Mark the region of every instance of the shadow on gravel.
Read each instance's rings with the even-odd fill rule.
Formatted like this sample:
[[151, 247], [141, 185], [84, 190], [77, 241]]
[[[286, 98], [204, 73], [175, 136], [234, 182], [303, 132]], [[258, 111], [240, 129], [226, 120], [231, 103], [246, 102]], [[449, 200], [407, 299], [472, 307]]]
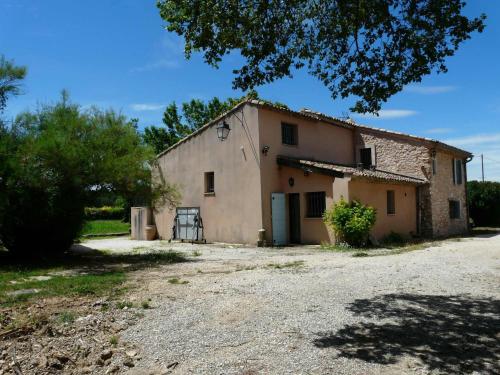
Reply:
[[319, 348], [335, 348], [341, 357], [353, 358], [380, 364], [394, 364], [403, 356], [407, 355], [417, 358], [430, 369], [450, 373], [470, 373], [476, 371], [482, 373], [500, 373], [500, 300], [485, 298], [474, 298], [463, 295], [459, 296], [445, 296], [402, 294], [388, 294], [369, 299], [358, 299], [347, 308], [355, 314], [365, 318], [382, 319], [391, 319], [391, 321], [378, 324], [366, 322], [348, 325], [336, 332], [320, 333], [318, 338], [312, 343]]
[[192, 261], [186, 257], [181, 253], [170, 250], [153, 250], [146, 252], [112, 252], [95, 250], [79, 244], [78, 252], [74, 251], [50, 257], [36, 257], [28, 258], [22, 255], [17, 256], [6, 251], [0, 252], [0, 274], [5, 271], [34, 271], [51, 270], [55, 268], [59, 268], [63, 270], [69, 270], [84, 271], [90, 274], [97, 274], [111, 270], [126, 268], [127, 271], [131, 271], [154, 267], [169, 264]]

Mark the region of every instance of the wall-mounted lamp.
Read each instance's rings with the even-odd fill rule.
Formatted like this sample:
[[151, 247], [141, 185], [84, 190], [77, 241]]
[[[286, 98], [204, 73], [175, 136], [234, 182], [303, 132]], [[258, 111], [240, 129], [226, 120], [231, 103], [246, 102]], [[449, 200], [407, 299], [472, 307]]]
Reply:
[[270, 147], [266, 145], [266, 147], [265, 145], [262, 149], [262, 152], [266, 157], [268, 152], [270, 148]]
[[290, 187], [293, 187], [295, 182], [293, 177], [290, 177], [288, 181]]
[[217, 135], [220, 141], [222, 141], [226, 140], [231, 129], [230, 128], [226, 121], [222, 121], [217, 127]]

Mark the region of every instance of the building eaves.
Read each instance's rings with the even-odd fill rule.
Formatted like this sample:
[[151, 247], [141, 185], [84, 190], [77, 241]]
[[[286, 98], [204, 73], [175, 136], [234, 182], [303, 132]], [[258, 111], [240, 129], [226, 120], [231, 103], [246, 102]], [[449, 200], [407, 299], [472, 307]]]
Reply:
[[375, 169], [363, 169], [352, 166], [333, 163], [322, 161], [311, 160], [280, 155], [277, 158], [277, 163], [280, 165], [296, 168], [306, 171], [329, 175], [330, 176], [342, 178], [348, 176], [359, 178], [388, 182], [403, 183], [419, 185], [428, 183], [427, 180], [401, 174]]

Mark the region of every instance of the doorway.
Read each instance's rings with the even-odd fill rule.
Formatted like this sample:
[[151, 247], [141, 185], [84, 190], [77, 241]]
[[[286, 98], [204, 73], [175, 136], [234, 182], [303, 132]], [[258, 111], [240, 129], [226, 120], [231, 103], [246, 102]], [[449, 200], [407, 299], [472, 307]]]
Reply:
[[297, 244], [301, 242], [300, 225], [301, 218], [300, 217], [300, 193], [288, 193], [289, 201], [289, 223], [290, 243], [294, 243]]
[[284, 193], [272, 193], [272, 208], [272, 230], [273, 246], [282, 246], [286, 244], [286, 202]]

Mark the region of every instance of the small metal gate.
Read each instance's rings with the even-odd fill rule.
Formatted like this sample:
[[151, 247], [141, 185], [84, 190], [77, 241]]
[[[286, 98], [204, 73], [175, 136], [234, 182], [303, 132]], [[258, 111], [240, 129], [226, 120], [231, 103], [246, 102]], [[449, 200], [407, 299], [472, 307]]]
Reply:
[[173, 235], [173, 239], [190, 241], [204, 241], [203, 228], [203, 222], [200, 213], [200, 207], [180, 207], [176, 209], [176, 216], [174, 220]]

